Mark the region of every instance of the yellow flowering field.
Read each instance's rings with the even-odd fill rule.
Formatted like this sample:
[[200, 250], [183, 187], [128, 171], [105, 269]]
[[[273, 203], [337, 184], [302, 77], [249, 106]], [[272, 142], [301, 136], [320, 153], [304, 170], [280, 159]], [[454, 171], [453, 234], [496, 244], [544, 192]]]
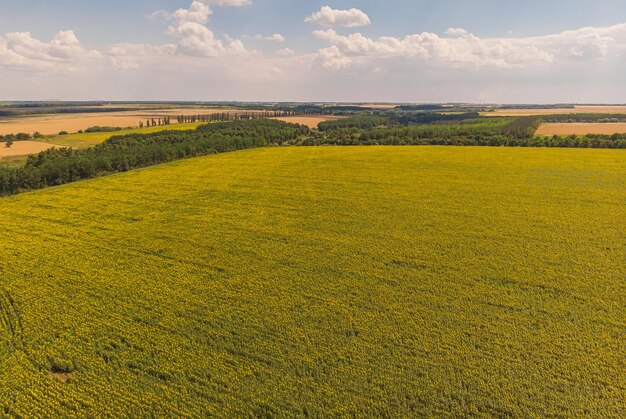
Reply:
[[273, 147], [197, 158], [0, 199], [0, 415], [30, 417], [59, 416], [200, 416], [343, 416], [626, 417], [626, 152], [622, 150], [443, 147]]

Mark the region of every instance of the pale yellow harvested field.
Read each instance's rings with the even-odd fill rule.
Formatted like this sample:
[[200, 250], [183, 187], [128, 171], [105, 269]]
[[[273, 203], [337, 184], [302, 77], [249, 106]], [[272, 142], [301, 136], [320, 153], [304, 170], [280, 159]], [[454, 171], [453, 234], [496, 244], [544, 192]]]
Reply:
[[626, 123], [545, 123], [540, 125], [540, 126], [536, 133], [538, 135], [574, 135], [597, 134], [604, 134], [609, 135], [617, 133], [626, 133]]
[[19, 156], [38, 153], [54, 147], [60, 147], [57, 145], [42, 142], [30, 141], [17, 141], [9, 148], [6, 147], [5, 143], [0, 143], [0, 158], [9, 157]]
[[233, 114], [243, 112], [230, 109], [206, 109], [184, 108], [182, 109], [166, 109], [154, 110], [148, 109], [133, 111], [107, 112], [99, 113], [61, 114], [33, 116], [5, 119], [0, 119], [0, 135], [23, 132], [31, 134], [37, 131], [45, 135], [56, 134], [61, 131], [74, 132], [94, 126], [131, 127], [137, 127], [140, 122], [144, 122], [149, 118], [161, 118], [169, 115], [172, 119], [171, 123], [176, 123], [175, 116], [180, 115], [207, 115], [217, 113], [228, 112]]
[[485, 112], [481, 115], [488, 116], [522, 116], [545, 115], [571, 114], [582, 113], [597, 113], [620, 114], [626, 114], [626, 106], [576, 106], [573, 108], [537, 109], [499, 109], [492, 112]]
[[286, 122], [308, 126], [310, 128], [317, 128], [320, 123], [326, 121], [340, 119], [344, 117], [332, 116], [328, 116], [320, 115], [318, 116], [295, 116], [272, 118], [274, 119]]

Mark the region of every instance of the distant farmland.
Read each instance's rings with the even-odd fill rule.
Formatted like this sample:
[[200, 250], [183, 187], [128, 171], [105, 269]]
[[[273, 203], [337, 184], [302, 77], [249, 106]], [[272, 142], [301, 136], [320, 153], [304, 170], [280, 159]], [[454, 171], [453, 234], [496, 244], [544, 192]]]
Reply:
[[237, 111], [230, 108], [226, 109], [184, 108], [172, 108], [170, 109], [146, 109], [131, 111], [110, 112], [96, 113], [98, 112], [82, 113], [56, 114], [37, 116], [25, 116], [6, 118], [0, 118], [0, 135], [13, 134], [23, 132], [31, 134], [37, 131], [45, 135], [57, 134], [61, 131], [76, 132], [93, 126], [130, 127], [137, 127], [140, 123], [152, 118], [158, 119], [167, 116], [172, 117], [172, 123], [176, 123], [175, 116], [180, 115], [187, 115], [191, 116], [201, 114], [205, 115], [224, 112], [237, 113]]
[[626, 123], [545, 123], [540, 125], [536, 133], [538, 135], [575, 135], [598, 134], [604, 134], [609, 135], [617, 133], [626, 133]]
[[624, 417], [625, 376], [626, 242], [622, 224], [626, 207], [626, 152], [621, 150], [355, 146], [351, 147], [274, 147], [196, 158], [0, 199], [0, 411], [7, 416], [297, 417], [433, 417]]
[[545, 115], [577, 114], [582, 113], [622, 114], [626, 114], [626, 106], [616, 106], [606, 105], [604, 106], [576, 106], [572, 108], [542, 108], [520, 109], [497, 109], [491, 112], [484, 112], [483, 116], [522, 116]]

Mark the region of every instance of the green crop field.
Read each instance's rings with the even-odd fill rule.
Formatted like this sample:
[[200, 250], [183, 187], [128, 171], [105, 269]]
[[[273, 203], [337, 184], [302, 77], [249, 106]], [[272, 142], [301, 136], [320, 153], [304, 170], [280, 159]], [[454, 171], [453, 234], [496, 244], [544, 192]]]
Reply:
[[28, 158], [28, 156], [12, 156], [8, 157], [0, 157], [0, 167], [8, 167], [10, 168], [15, 167], [19, 167], [24, 165]]
[[622, 150], [425, 147], [271, 147], [197, 158], [0, 199], [0, 415], [29, 417], [58, 416], [365, 416], [608, 417], [626, 417], [626, 233], [626, 152]]

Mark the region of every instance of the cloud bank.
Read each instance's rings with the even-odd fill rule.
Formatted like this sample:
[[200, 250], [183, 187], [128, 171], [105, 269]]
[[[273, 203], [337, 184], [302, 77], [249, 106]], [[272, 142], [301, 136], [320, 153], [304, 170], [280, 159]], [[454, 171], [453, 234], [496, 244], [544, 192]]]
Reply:
[[[12, 80], [3, 87], [5, 99], [44, 97], [76, 98], [71, 95], [82, 78], [86, 99], [112, 94], [117, 98], [139, 99], [342, 100], [390, 100], [425, 101], [429, 99], [469, 101], [504, 101], [508, 97], [532, 102], [551, 97], [555, 101], [594, 101], [593, 97], [619, 98], [620, 87], [626, 88], [622, 74], [626, 66], [626, 23], [602, 27], [586, 27], [533, 37], [480, 37], [463, 28], [450, 28], [444, 33], [421, 32], [399, 36], [372, 37], [355, 28], [371, 24], [368, 15], [358, 9], [335, 10], [327, 6], [308, 16], [305, 20], [328, 27], [310, 33], [305, 49], [278, 32], [239, 37], [264, 41], [255, 43], [260, 50], [250, 48], [240, 39], [216, 33], [212, 26], [213, 6], [248, 6], [251, 2], [243, 0], [197, 0], [178, 10], [153, 12], [163, 20], [163, 33], [171, 39], [163, 44], [122, 42], [95, 49], [84, 44], [73, 30], [61, 30], [49, 40], [38, 39], [28, 32], [11, 32], [0, 35], [0, 70], [4, 80]], [[101, 82], [93, 82], [97, 76], [108, 84], [100, 90]], [[160, 90], [141, 88], [148, 86], [164, 86]], [[177, 78], [176, 88], [170, 86], [172, 77]]]

